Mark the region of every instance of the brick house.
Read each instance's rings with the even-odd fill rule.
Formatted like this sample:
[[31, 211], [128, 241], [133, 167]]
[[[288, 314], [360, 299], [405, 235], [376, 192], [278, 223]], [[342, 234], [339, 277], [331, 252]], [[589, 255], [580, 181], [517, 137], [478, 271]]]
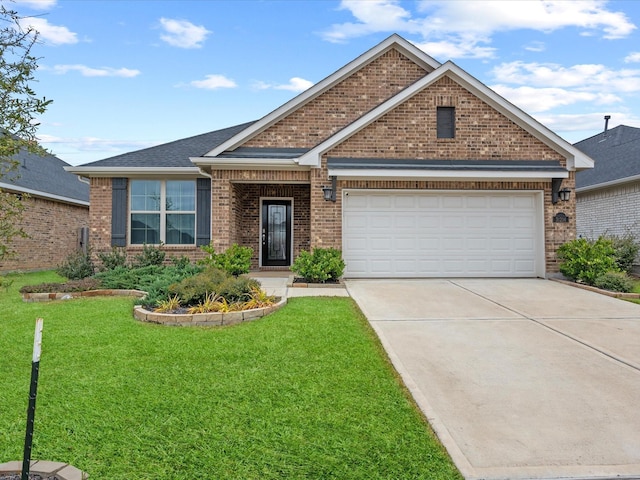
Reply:
[[4, 191], [19, 195], [22, 199], [24, 206], [20, 225], [27, 234], [27, 238], [16, 237], [9, 246], [17, 254], [0, 262], [0, 271], [29, 271], [55, 268], [64, 261], [66, 257], [78, 249], [80, 230], [89, 226], [89, 184], [63, 169], [69, 165], [62, 160], [50, 154], [42, 156], [23, 151], [14, 158], [19, 163], [18, 168], [0, 179], [0, 188]]
[[591, 159], [451, 62], [441, 64], [398, 35], [393, 35], [260, 120], [68, 169], [91, 178], [91, 244], [95, 250], [106, 250], [117, 244], [133, 254], [145, 243], [164, 243], [170, 254], [200, 257], [199, 245], [211, 243], [220, 251], [236, 243], [254, 248], [253, 268], [288, 268], [301, 250], [317, 247], [342, 248], [347, 277], [400, 277], [467, 276], [534, 277], [557, 271], [556, 248], [575, 236], [575, 200], [558, 201], [560, 188], [574, 190], [575, 171], [594, 166]]
[[639, 237], [640, 231], [640, 128], [620, 125], [579, 142], [573, 145], [595, 160], [595, 168], [577, 173], [576, 178], [577, 214], [577, 233], [581, 236], [594, 239], [604, 234], [622, 236], [629, 234]]

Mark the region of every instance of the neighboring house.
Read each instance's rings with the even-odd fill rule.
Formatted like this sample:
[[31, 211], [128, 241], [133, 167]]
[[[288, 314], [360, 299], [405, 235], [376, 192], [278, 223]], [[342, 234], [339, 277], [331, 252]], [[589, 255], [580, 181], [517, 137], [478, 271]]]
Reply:
[[577, 173], [576, 179], [577, 209], [577, 234], [583, 237], [594, 239], [604, 234], [622, 236], [629, 234], [639, 237], [640, 233], [640, 128], [620, 125], [579, 142], [574, 146], [595, 160], [595, 168]]
[[63, 262], [67, 256], [78, 249], [80, 230], [89, 226], [89, 186], [87, 181], [81, 181], [79, 177], [66, 171], [67, 163], [50, 154], [42, 156], [30, 153], [25, 150], [14, 158], [19, 164], [16, 170], [0, 178], [0, 189], [20, 196], [25, 207], [19, 224], [27, 234], [29, 238], [15, 237], [10, 246], [16, 252], [15, 256], [0, 261], [0, 271], [28, 271], [54, 268]]
[[253, 268], [288, 268], [300, 251], [318, 247], [342, 248], [347, 277], [541, 277], [557, 271], [556, 248], [575, 237], [575, 195], [568, 201], [557, 201], [560, 188], [574, 189], [575, 170], [593, 167], [591, 159], [451, 62], [442, 64], [395, 34], [258, 121], [71, 168], [71, 172], [91, 178], [91, 244], [95, 252], [117, 245], [134, 254], [145, 244], [164, 243], [169, 255], [203, 256], [198, 246], [212, 242], [218, 252], [236, 243], [254, 248]]

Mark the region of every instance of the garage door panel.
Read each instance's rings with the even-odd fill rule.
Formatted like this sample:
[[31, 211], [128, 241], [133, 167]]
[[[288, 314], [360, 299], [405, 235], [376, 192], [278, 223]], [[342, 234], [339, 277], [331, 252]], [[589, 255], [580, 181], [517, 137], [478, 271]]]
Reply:
[[446, 192], [401, 192], [351, 191], [344, 198], [343, 253], [347, 266], [344, 275], [354, 277], [515, 276], [536, 276], [537, 256], [541, 254], [536, 233], [541, 216], [537, 211], [536, 193], [510, 193], [500, 194], [481, 192], [450, 193]]

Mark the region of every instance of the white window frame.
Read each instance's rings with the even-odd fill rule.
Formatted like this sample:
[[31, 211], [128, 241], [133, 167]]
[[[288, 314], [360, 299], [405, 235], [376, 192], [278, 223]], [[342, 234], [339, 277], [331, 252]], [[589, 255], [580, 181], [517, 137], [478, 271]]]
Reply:
[[[183, 246], [187, 247], [196, 245], [197, 238], [197, 185], [195, 179], [171, 179], [138, 178], [129, 180], [128, 203], [128, 214], [127, 243], [131, 246], [140, 246], [144, 244], [134, 244], [131, 242], [132, 218], [132, 214], [160, 214], [160, 244], [147, 244], [150, 245], [159, 245], [161, 244], [175, 246]], [[173, 213], [176, 214], [193, 214], [194, 218], [194, 239], [193, 243], [187, 244], [166, 244], [166, 216]], [[137, 210], [133, 211], [131, 207], [132, 201], [132, 184], [136, 181], [155, 181], [160, 182], [160, 210], [149, 211]], [[194, 210], [190, 211], [175, 211], [166, 209], [166, 185], [168, 181], [187, 181], [192, 182], [194, 191]]]

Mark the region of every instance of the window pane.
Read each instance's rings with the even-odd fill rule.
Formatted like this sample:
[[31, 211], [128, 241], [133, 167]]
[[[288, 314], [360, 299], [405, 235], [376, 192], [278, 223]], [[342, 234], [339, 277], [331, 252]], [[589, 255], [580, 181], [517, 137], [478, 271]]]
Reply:
[[160, 244], [160, 214], [131, 214], [131, 244]]
[[166, 181], [166, 209], [169, 211], [195, 211], [195, 182], [189, 180], [185, 181]]
[[166, 214], [166, 244], [195, 244], [195, 214]]
[[152, 180], [131, 180], [131, 211], [160, 211], [160, 181]]

